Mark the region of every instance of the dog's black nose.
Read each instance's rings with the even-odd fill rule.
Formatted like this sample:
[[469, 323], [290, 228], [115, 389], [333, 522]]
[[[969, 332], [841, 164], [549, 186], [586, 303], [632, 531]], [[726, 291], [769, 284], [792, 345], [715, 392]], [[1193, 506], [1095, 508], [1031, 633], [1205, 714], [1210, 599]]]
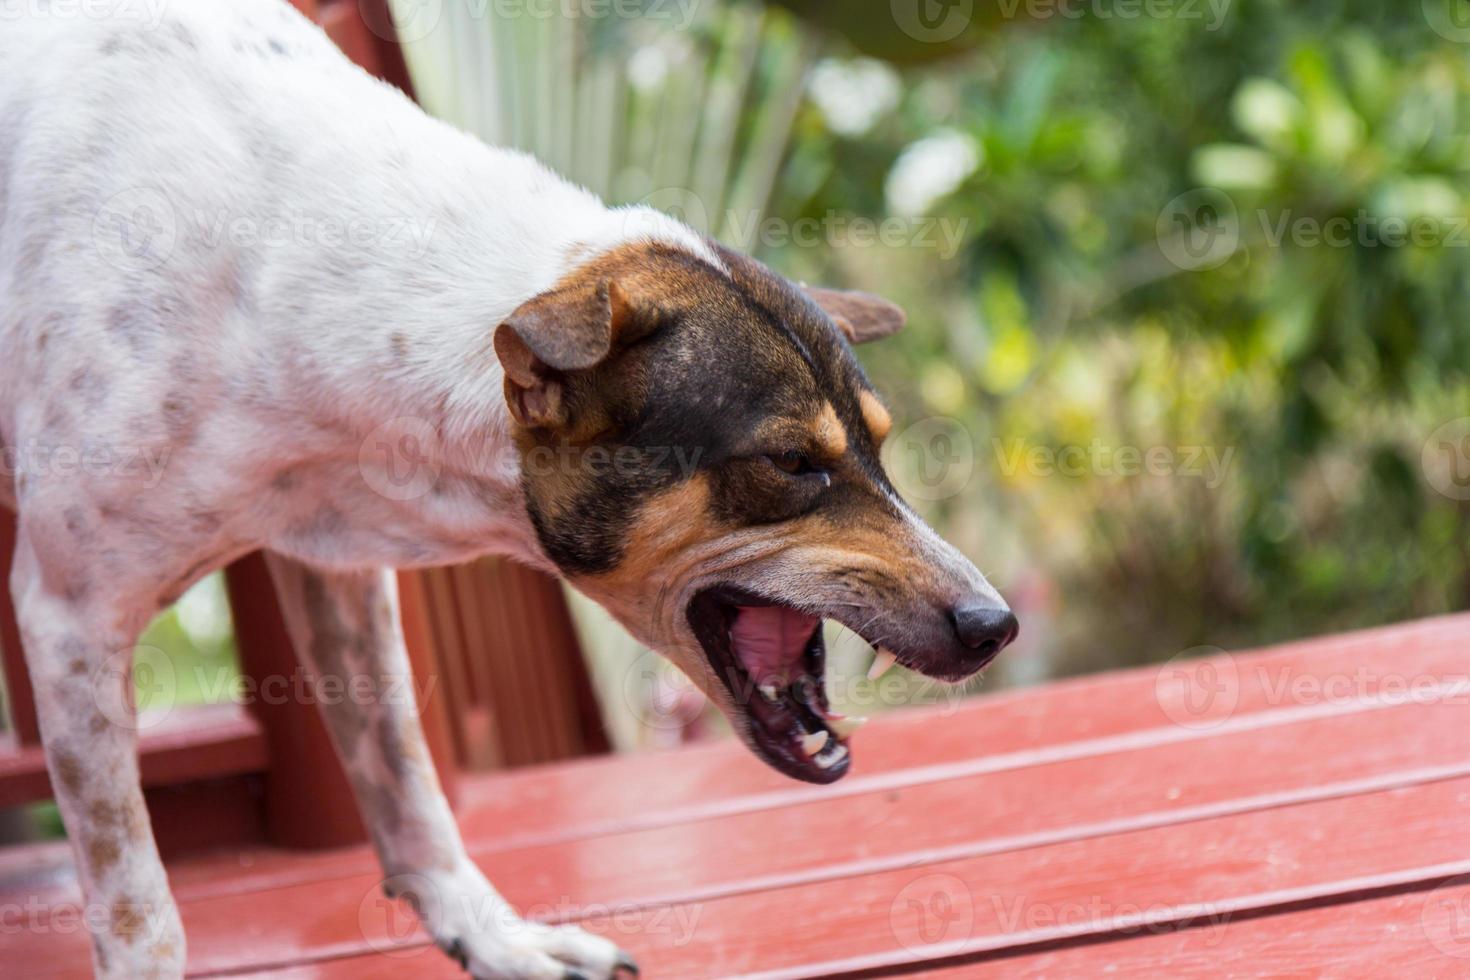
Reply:
[[1019, 624], [1015, 616], [1008, 608], [998, 607], [980, 600], [963, 600], [952, 609], [952, 617], [957, 635], [964, 646], [975, 650], [986, 658], [992, 657], [1015, 639], [1019, 632]]

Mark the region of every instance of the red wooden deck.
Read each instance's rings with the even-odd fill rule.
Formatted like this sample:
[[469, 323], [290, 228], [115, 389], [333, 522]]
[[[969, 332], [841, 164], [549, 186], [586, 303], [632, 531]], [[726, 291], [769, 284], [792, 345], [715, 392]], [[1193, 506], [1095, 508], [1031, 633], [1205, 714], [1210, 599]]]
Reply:
[[[1470, 616], [1458, 616], [1165, 668], [1131, 671], [888, 716], [857, 735], [854, 773], [832, 788], [803, 787], [775, 776], [733, 743], [571, 764], [462, 780], [460, 817], [473, 854], [508, 897], [542, 918], [581, 921], [637, 954], [647, 977], [906, 975], [1092, 976], [1105, 970], [1193, 975], [1470, 976]], [[202, 977], [325, 978], [454, 977], [458, 972], [380, 894], [372, 857], [362, 848], [325, 852], [245, 851], [175, 864], [170, 868], [189, 932], [191, 973]], [[0, 880], [0, 971], [9, 976], [86, 976], [88, 945], [65, 870]]]

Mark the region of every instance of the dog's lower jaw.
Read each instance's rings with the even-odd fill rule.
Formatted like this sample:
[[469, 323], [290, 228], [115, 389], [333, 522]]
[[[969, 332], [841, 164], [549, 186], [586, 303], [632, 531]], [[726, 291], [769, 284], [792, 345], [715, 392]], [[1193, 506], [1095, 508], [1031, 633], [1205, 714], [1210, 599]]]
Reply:
[[416, 910], [425, 929], [438, 947], [478, 980], [508, 977], [529, 980], [564, 980], [570, 976], [611, 977], [622, 971], [635, 972], [631, 959], [613, 943], [574, 926], [552, 926], [523, 920], [495, 890], [480, 870], [466, 859], [451, 869], [393, 875], [383, 881], [383, 892], [390, 898], [404, 899]]

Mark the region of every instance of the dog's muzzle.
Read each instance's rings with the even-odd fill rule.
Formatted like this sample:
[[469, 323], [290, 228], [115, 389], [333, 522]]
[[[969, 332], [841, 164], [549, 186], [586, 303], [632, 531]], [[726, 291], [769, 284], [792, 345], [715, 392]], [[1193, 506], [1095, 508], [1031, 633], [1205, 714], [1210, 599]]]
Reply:
[[983, 668], [1019, 635], [1019, 627], [1013, 612], [985, 597], [968, 597], [943, 610], [926, 610], [903, 623], [847, 605], [809, 611], [734, 585], [721, 585], [699, 591], [688, 605], [687, 620], [728, 697], [731, 719], [742, 738], [769, 765], [788, 776], [809, 782], [830, 783], [844, 776], [852, 763], [848, 739], [856, 726], [831, 709], [825, 685], [826, 650], [822, 627], [824, 617], [838, 621], [875, 647], [875, 660], [881, 666], [894, 661], [926, 675], [948, 681], [963, 680]]

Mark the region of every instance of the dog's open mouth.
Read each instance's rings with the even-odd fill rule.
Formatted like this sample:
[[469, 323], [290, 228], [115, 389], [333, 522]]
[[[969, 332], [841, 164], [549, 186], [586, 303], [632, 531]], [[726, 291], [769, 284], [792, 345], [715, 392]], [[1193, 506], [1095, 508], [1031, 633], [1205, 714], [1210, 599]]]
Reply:
[[815, 783], [830, 783], [844, 776], [852, 758], [845, 738], [851, 732], [844, 718], [830, 710], [824, 683], [826, 652], [820, 618], [732, 587], [720, 586], [700, 592], [691, 602], [687, 614], [692, 628], [717, 674], [731, 695], [736, 712], [746, 720], [748, 742], [771, 766], [791, 777]]

